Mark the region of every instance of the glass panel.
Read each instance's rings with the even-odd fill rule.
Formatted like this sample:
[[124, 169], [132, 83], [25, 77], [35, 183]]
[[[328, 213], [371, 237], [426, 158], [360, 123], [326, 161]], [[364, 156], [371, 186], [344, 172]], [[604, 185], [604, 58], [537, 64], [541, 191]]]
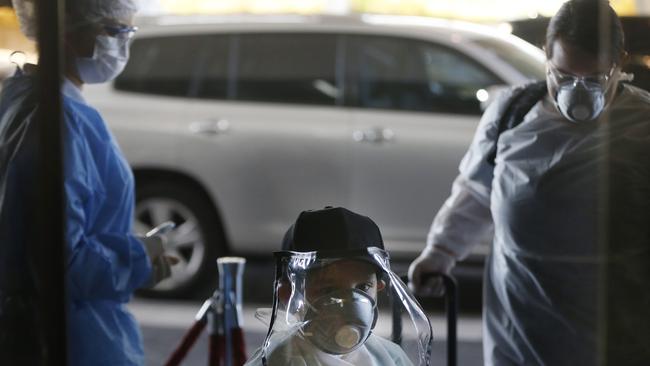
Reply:
[[477, 95], [478, 91], [487, 87], [503, 83], [493, 74], [472, 60], [461, 54], [448, 48], [431, 44], [418, 44], [418, 51], [424, 59], [428, 80], [428, 84], [435, 110], [440, 112], [464, 114], [478, 114], [482, 112], [480, 101]]
[[189, 36], [174, 36], [136, 39], [131, 48], [131, 58], [124, 71], [115, 82], [115, 89], [143, 93], [174, 96], [187, 96], [191, 94], [193, 80], [196, 80], [196, 72], [201, 69], [201, 57], [209, 47], [203, 47], [208, 40], [208, 36], [187, 35]]
[[353, 59], [350, 69], [356, 74], [357, 82], [356, 88], [358, 101], [358, 105], [365, 108], [380, 108], [402, 110], [426, 111], [431, 109], [430, 93], [426, 81], [427, 77], [423, 59], [419, 57], [411, 42], [395, 38], [365, 37], [354, 37], [350, 44], [350, 53]]
[[543, 80], [546, 76], [544, 67], [544, 63], [537, 58], [508, 43], [492, 38], [483, 38], [474, 40], [473, 43], [477, 44], [487, 52], [491, 53], [517, 70], [523, 75], [534, 80]]
[[342, 92], [336, 83], [336, 35], [305, 34], [257, 34], [240, 36], [237, 93], [237, 100], [285, 103], [335, 105]]
[[203, 98], [226, 99], [228, 95], [229, 85], [229, 79], [228, 75], [230, 55], [229, 50], [233, 37], [225, 35], [210, 36], [207, 40], [207, 45], [201, 51], [205, 52], [207, 56], [196, 71], [200, 76], [200, 88], [197, 96]]
[[352, 63], [351, 67], [357, 78], [356, 88], [359, 106], [365, 108], [378, 108], [398, 110], [446, 113], [473, 114], [480, 114], [480, 103], [476, 96], [477, 90], [500, 83], [494, 75], [466, 57], [450, 49], [423, 42], [405, 40], [400, 38], [382, 37], [355, 37], [351, 43]]

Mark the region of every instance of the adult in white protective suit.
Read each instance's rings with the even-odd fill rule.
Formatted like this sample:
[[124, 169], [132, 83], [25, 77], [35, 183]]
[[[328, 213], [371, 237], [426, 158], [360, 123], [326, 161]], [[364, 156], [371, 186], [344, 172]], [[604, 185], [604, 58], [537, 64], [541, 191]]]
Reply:
[[[430, 365], [431, 326], [425, 314], [399, 278], [391, 270], [379, 230], [373, 221], [343, 208], [329, 208], [303, 212], [284, 238], [284, 251], [276, 253], [276, 277], [273, 309], [270, 313], [269, 332], [263, 346], [258, 349], [246, 366], [395, 366]], [[404, 334], [404, 344], [411, 344], [411, 357], [397, 344], [377, 333], [376, 326], [387, 314], [378, 310], [378, 295], [380, 291], [391, 292], [392, 302], [412, 321], [403, 327], [416, 332], [411, 336]]]
[[421, 279], [423, 273], [449, 273], [457, 261], [466, 258], [473, 247], [493, 234], [491, 253], [486, 262], [484, 289], [484, 358], [486, 365], [650, 365], [650, 189], [650, 93], [622, 83], [621, 65], [625, 60], [623, 31], [617, 15], [605, 0], [570, 0], [553, 16], [547, 31], [547, 90], [515, 127], [504, 130], [500, 122], [511, 108], [514, 96], [528, 89], [520, 87], [505, 93], [485, 112], [469, 150], [460, 165], [460, 173], [453, 185], [451, 195], [434, 219], [425, 251], [411, 264], [409, 274], [415, 290], [422, 293], [442, 291], [439, 279], [425, 283]]

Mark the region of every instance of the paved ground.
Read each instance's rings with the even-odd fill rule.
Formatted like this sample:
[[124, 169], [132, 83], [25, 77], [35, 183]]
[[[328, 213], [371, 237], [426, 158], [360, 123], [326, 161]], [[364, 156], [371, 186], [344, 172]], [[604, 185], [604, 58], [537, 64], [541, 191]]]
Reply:
[[[200, 301], [173, 302], [160, 300], [136, 299], [130, 304], [130, 308], [142, 326], [146, 353], [146, 364], [153, 366], [162, 365], [165, 359], [172, 351], [186, 330], [192, 323], [194, 315], [201, 305]], [[463, 316], [459, 322], [459, 365], [473, 366], [482, 364], [480, 318], [476, 316]], [[254, 317], [255, 307], [251, 306], [244, 309], [244, 322], [247, 346], [249, 354], [261, 343], [267, 331], [267, 327]], [[432, 365], [445, 365], [445, 344], [446, 330], [444, 318], [439, 314], [429, 314], [434, 330], [434, 340]], [[184, 365], [206, 365], [207, 345], [207, 339], [203, 335], [189, 355]], [[389, 324], [380, 322], [376, 330], [378, 334], [389, 335]], [[380, 315], [383, 318], [388, 318], [388, 313]]]

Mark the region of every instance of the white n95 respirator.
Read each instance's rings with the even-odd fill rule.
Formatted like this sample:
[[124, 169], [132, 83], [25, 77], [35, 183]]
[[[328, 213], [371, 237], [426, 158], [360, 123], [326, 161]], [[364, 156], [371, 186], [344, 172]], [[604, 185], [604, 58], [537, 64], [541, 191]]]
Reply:
[[302, 329], [305, 338], [324, 352], [331, 354], [345, 354], [354, 351], [366, 341], [377, 320], [377, 308], [374, 300], [363, 291], [352, 289], [350, 290], [339, 290], [320, 297], [310, 305], [305, 317], [305, 323]]
[[564, 84], [559, 86], [555, 98], [556, 103], [559, 110], [565, 118], [576, 123], [591, 121], [597, 119], [603, 111], [605, 106], [605, 91], [601, 85], [590, 85], [583, 81], [577, 81], [572, 84]]

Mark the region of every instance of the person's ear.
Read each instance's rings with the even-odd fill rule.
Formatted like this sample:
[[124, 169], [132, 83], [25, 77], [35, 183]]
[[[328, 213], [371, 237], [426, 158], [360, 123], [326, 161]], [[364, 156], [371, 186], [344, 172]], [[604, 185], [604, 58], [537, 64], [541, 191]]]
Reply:
[[627, 51], [623, 51], [620, 57], [619, 68], [621, 69], [625, 67], [629, 62], [631, 58], [630, 54]]
[[545, 43], [541, 48], [544, 53], [547, 62], [548, 61], [551, 59], [551, 55], [550, 54], [549, 49]]
[[85, 26], [85, 27], [73, 30], [75, 31], [64, 32], [64, 44], [67, 50], [73, 58], [82, 57], [88, 58], [93, 57], [95, 48], [96, 38], [99, 33], [93, 26]]
[[84, 53], [84, 47], [80, 46], [84, 43], [80, 40], [83, 39], [77, 34], [73, 33], [69, 33], [65, 32], [63, 38], [63, 45], [66, 56], [72, 61], [79, 57], [84, 57], [89, 56]]
[[382, 281], [381, 279], [377, 281], [377, 291], [382, 291], [386, 286], [386, 284], [383, 279]]

